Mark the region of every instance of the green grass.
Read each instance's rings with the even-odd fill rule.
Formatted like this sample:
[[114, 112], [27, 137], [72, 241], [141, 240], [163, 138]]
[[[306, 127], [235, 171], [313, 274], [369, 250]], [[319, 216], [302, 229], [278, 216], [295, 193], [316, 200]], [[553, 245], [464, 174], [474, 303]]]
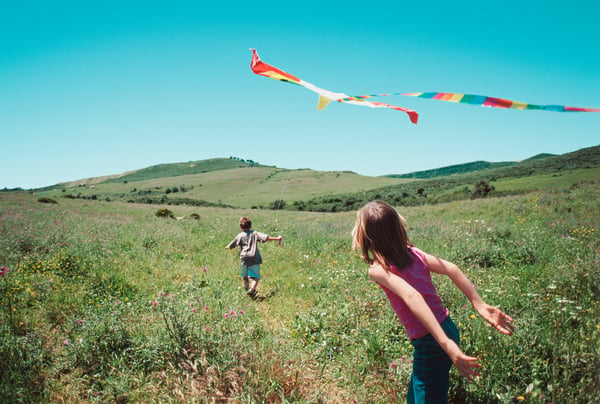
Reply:
[[[200, 220], [174, 220], [155, 217], [160, 206], [58, 198], [58, 204], [39, 203], [37, 195], [0, 192], [0, 264], [10, 269], [0, 280], [0, 362], [0, 402], [207, 402], [231, 400], [235, 402], [402, 402], [410, 372], [411, 346], [380, 289], [367, 279], [365, 265], [350, 250], [350, 235], [355, 213], [323, 213], [167, 206], [177, 217], [199, 214]], [[451, 397], [454, 402], [500, 403], [594, 402], [599, 388], [600, 345], [599, 184], [593, 183], [539, 191], [525, 195], [399, 208], [409, 223], [410, 237], [417, 246], [460, 265], [485, 299], [515, 317], [516, 332], [511, 338], [494, 332], [479, 319], [461, 294], [443, 278], [433, 278], [460, 329], [465, 352], [479, 357], [483, 367], [482, 375], [473, 385], [452, 372]], [[256, 229], [285, 237], [283, 248], [272, 242], [260, 246], [264, 261], [258, 301], [249, 300], [240, 285], [237, 253], [223, 248], [237, 233], [239, 216], [250, 214]], [[286, 175], [277, 171], [270, 179]]]

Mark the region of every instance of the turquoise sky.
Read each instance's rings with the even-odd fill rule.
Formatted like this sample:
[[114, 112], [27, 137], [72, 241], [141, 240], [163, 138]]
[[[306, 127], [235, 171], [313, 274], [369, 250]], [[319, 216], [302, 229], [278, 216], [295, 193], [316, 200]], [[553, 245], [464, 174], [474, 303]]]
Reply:
[[22, 1], [0, 4], [0, 123], [1, 153], [0, 188], [34, 188], [82, 178], [116, 174], [157, 164], [234, 156], [286, 168], [311, 168], [319, 170], [351, 170], [364, 175], [403, 173], [478, 160], [497, 161], [520, 160], [542, 152], [560, 154], [600, 144], [600, 113], [563, 113], [493, 109], [397, 96], [376, 100], [415, 109], [420, 115], [419, 125], [412, 125], [405, 113], [335, 103], [317, 112], [317, 95], [305, 89], [255, 75], [250, 71], [251, 47], [257, 49], [263, 60], [318, 86], [350, 94], [440, 91], [486, 95], [536, 104], [554, 104], [600, 108], [600, 1], [380, 1], [227, 2], [181, 1]]

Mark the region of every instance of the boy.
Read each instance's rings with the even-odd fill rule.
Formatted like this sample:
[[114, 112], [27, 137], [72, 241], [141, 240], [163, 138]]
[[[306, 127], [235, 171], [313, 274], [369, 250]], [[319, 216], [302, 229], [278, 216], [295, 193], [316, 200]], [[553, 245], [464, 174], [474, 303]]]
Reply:
[[260, 265], [263, 261], [257, 246], [257, 242], [278, 241], [282, 241], [282, 236], [272, 237], [266, 234], [252, 230], [252, 221], [247, 217], [242, 217], [239, 222], [240, 227], [242, 231], [224, 248], [231, 249], [238, 246], [240, 247], [241, 275], [244, 281], [244, 286], [249, 296], [252, 298], [256, 297], [256, 290], [260, 277]]

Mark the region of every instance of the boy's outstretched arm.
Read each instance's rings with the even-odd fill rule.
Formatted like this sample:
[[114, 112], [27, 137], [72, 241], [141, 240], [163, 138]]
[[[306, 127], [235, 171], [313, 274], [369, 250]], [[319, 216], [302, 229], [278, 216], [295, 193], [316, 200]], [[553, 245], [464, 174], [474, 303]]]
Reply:
[[429, 254], [425, 254], [425, 258], [428, 266], [431, 271], [440, 274], [447, 275], [453, 282], [469, 300], [479, 315], [500, 332], [507, 335], [512, 335], [514, 328], [512, 324], [513, 318], [509, 316], [496, 307], [490, 305], [484, 302], [473, 285], [457, 265]]
[[280, 241], [284, 238], [281, 235], [277, 237], [268, 236], [268, 237], [266, 241]]

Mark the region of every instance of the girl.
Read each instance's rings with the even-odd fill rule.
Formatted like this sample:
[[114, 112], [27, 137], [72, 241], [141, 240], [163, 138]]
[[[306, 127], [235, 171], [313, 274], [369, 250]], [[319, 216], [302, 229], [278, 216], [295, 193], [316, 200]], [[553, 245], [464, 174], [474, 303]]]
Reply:
[[385, 292], [400, 321], [404, 326], [414, 348], [413, 369], [407, 397], [407, 403], [444, 403], [448, 401], [449, 371], [453, 363], [469, 381], [480, 374], [477, 369], [481, 367], [476, 358], [465, 355], [459, 347], [459, 332], [449, 315], [448, 309], [444, 307], [432, 283], [430, 272], [447, 275], [469, 300], [478, 314], [503, 334], [512, 335], [512, 318], [496, 308], [485, 303], [472, 284], [455, 264], [426, 253], [412, 246], [408, 237], [404, 220], [392, 207], [381, 201], [367, 203], [358, 213], [353, 233], [353, 250], [360, 248], [364, 260], [369, 266], [368, 274]]

